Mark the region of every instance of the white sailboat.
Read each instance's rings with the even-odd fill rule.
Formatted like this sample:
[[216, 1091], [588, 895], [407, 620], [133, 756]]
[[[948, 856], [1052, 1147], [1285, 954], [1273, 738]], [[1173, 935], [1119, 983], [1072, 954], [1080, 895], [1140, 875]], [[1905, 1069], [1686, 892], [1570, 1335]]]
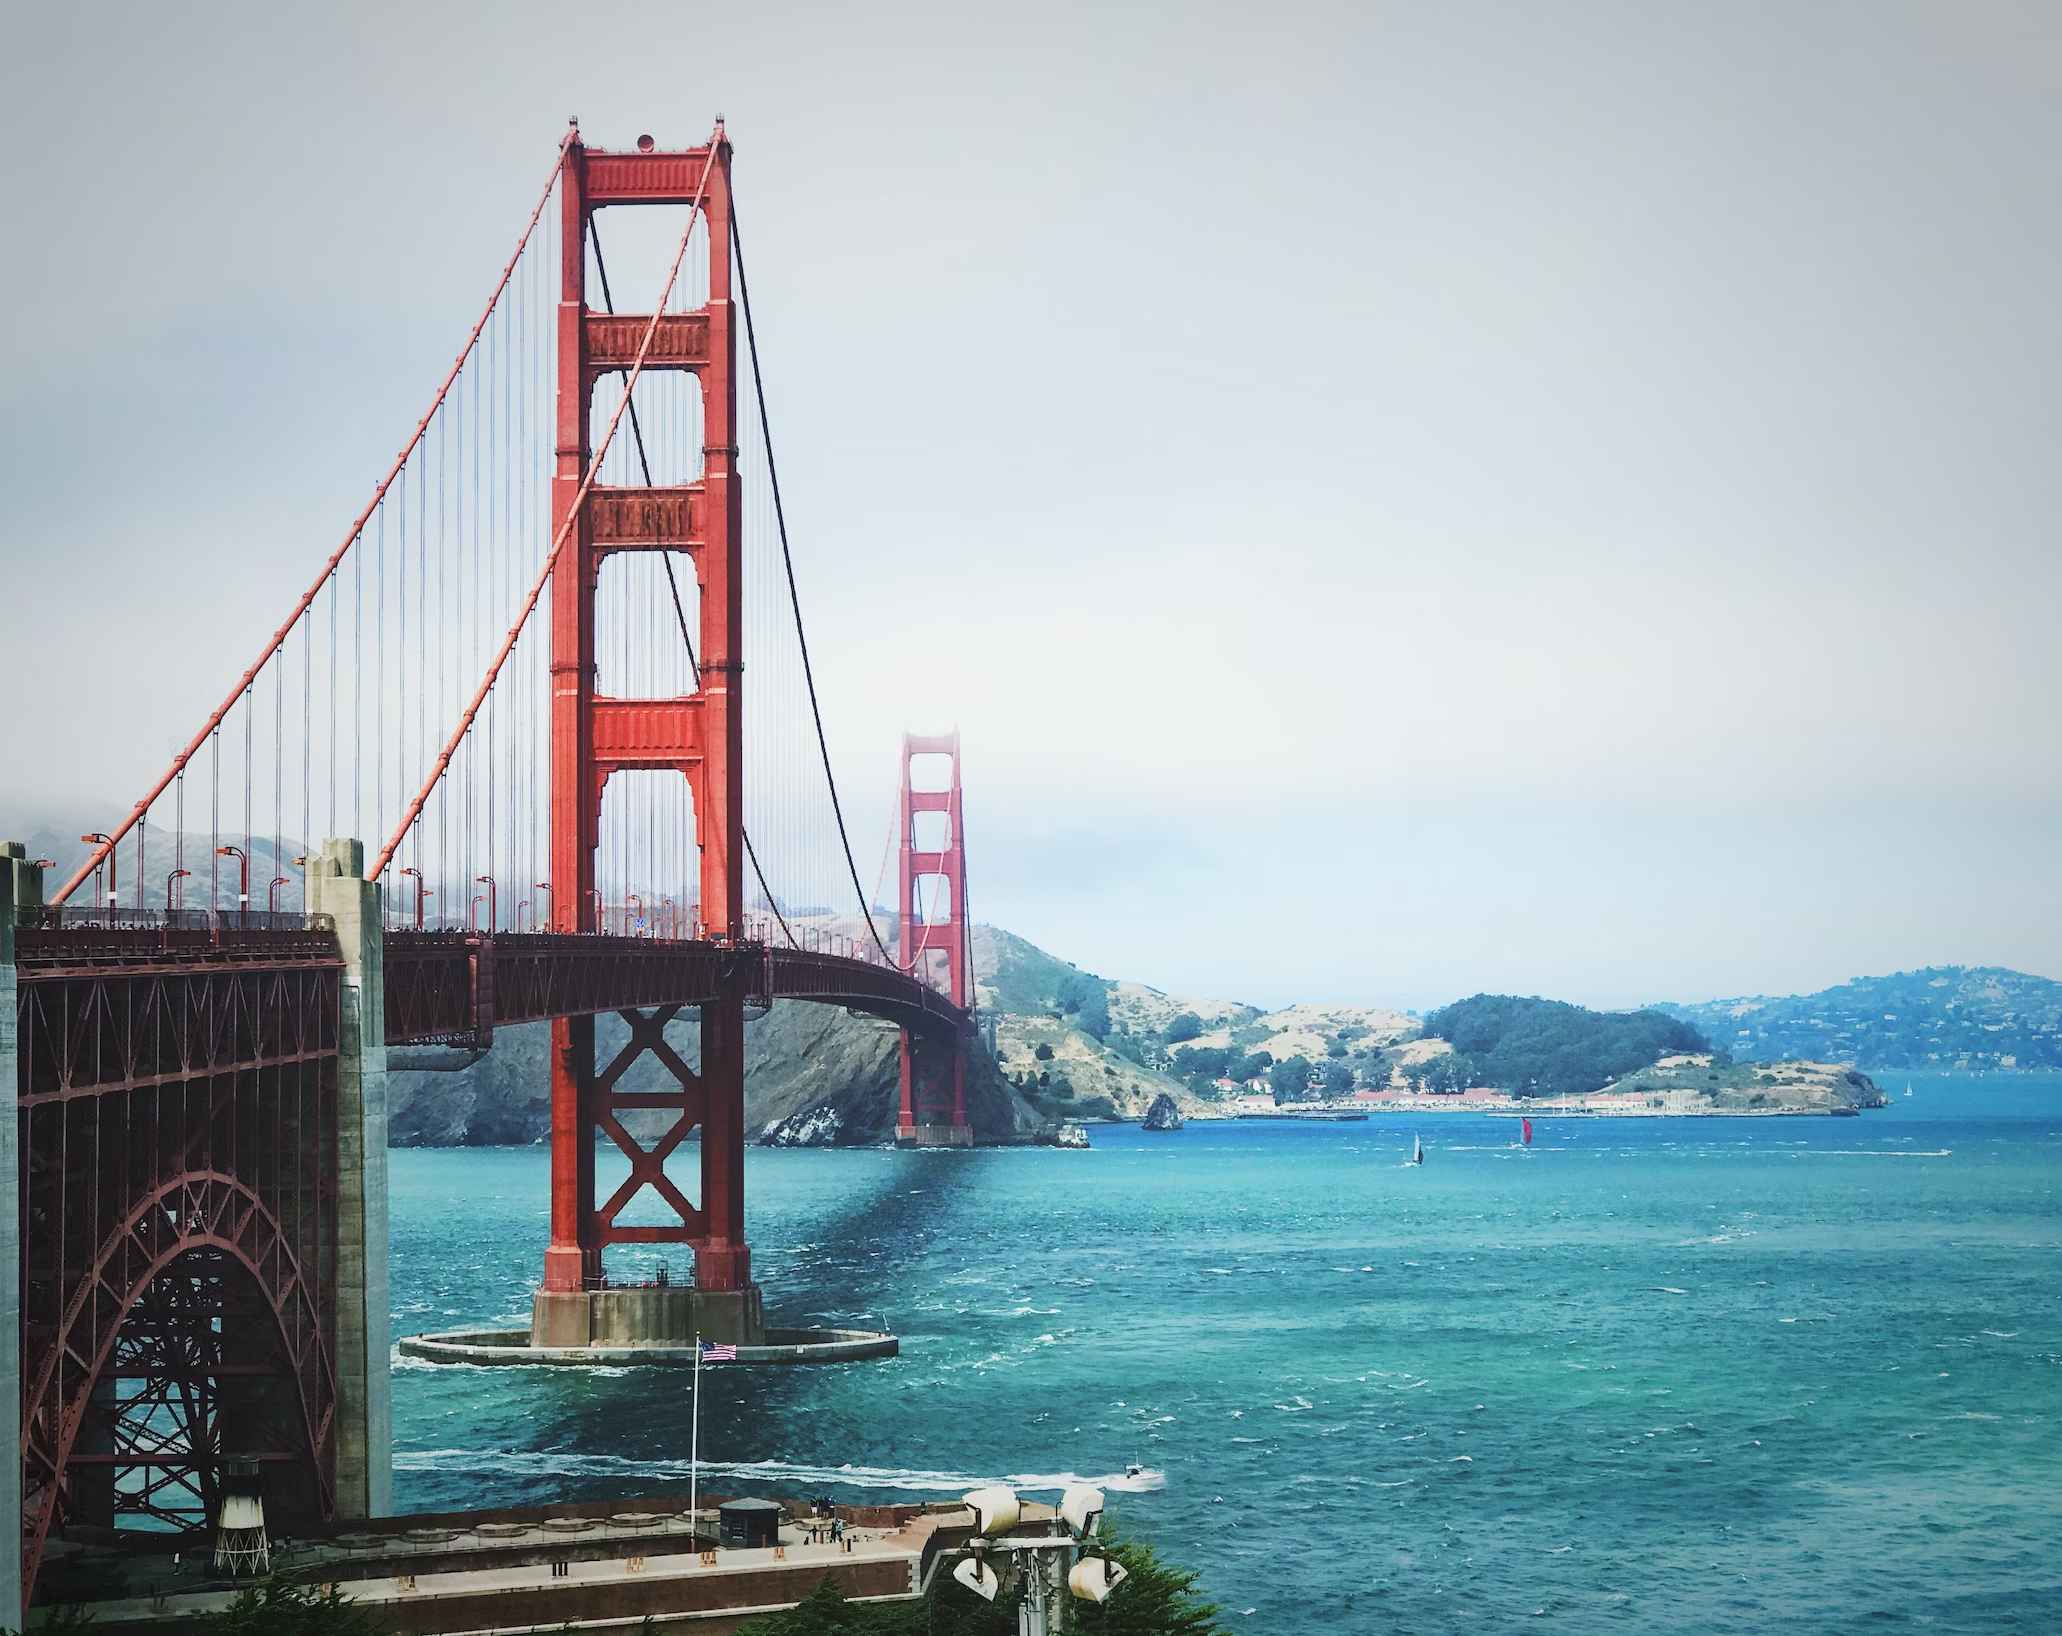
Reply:
[[1911, 1085], [1909, 1081], [1904, 1091], [1904, 1097], [1908, 1099], [1912, 1098], [1914, 1093]]
[[1421, 1139], [1414, 1134], [1414, 1141], [1413, 1154], [1410, 1162], [1414, 1165], [1422, 1165], [1424, 1161], [1424, 1151]]

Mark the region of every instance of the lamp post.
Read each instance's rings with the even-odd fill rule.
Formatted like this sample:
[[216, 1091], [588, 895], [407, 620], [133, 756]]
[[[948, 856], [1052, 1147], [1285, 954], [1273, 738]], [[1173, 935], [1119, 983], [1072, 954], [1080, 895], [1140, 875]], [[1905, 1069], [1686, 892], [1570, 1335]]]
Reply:
[[1126, 1580], [1128, 1572], [1108, 1554], [1097, 1537], [1104, 1508], [1104, 1493], [1085, 1484], [1066, 1488], [1056, 1514], [1045, 1522], [1042, 1533], [1018, 1533], [1023, 1511], [1015, 1492], [999, 1484], [968, 1493], [964, 1500], [975, 1516], [975, 1533], [952, 1571], [954, 1580], [990, 1602], [1008, 1587], [1019, 1597], [1018, 1630], [1025, 1636], [1043, 1636], [1069, 1628], [1071, 1599], [1101, 1604]]
[[629, 929], [633, 932], [641, 928], [646, 917], [642, 897], [635, 893], [628, 893], [626, 897], [626, 903], [635, 906], [636, 918]]
[[173, 912], [175, 886], [176, 882], [191, 875], [191, 870], [181, 867], [170, 872], [167, 878], [166, 889], [166, 912], [168, 916]]
[[660, 900], [663, 923], [666, 929], [664, 935], [669, 941], [675, 938], [674, 904], [670, 896], [662, 895]]
[[497, 886], [494, 879], [489, 873], [475, 877], [476, 882], [487, 885], [488, 891], [486, 899], [489, 908], [487, 930], [490, 936], [498, 926]]
[[534, 890], [545, 895], [545, 900], [538, 909], [533, 910], [533, 925], [541, 928], [545, 922], [544, 915], [548, 910], [551, 887], [548, 882], [533, 883]]
[[217, 855], [235, 857], [239, 863], [239, 927], [246, 925], [249, 896], [249, 859], [245, 850], [234, 845], [223, 845], [216, 848]]
[[424, 900], [427, 895], [419, 868], [403, 867], [398, 873], [405, 877], [413, 877], [416, 884], [414, 923], [417, 930], [424, 929]]
[[530, 907], [530, 899], [519, 899], [514, 911], [512, 929], [519, 934], [522, 928], [521, 924], [524, 910]]
[[598, 933], [605, 931], [605, 914], [601, 890], [597, 887], [589, 889], [588, 894], [594, 901], [596, 924], [595, 928]]
[[277, 913], [276, 895], [278, 887], [290, 883], [288, 877], [276, 876], [268, 884], [268, 915]]
[[[87, 833], [79, 837], [83, 843], [105, 845], [107, 849], [106, 857], [107, 885], [106, 901], [111, 927], [115, 916], [117, 890], [116, 879], [118, 855], [111, 837], [101, 833]], [[98, 895], [100, 871], [96, 868], [95, 875], [96, 882], [95, 890]]]

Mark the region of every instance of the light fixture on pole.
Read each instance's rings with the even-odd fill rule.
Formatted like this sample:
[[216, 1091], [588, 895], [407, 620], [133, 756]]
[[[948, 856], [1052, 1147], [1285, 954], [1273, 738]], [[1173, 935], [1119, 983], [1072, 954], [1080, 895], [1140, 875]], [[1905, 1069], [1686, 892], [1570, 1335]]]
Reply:
[[[221, 845], [216, 848], [217, 855], [235, 857], [239, 864], [239, 925], [244, 924], [247, 917], [249, 897], [249, 858], [244, 849], [234, 845]], [[110, 901], [113, 895], [111, 890]]]
[[417, 930], [424, 929], [424, 901], [426, 894], [423, 879], [419, 869], [412, 867], [404, 867], [399, 870], [399, 874], [405, 877], [413, 877], [416, 883], [414, 923]]
[[[117, 893], [116, 877], [117, 865], [117, 854], [114, 841], [110, 836], [98, 833], [87, 833], [79, 837], [83, 843], [106, 845], [107, 884], [106, 902], [111, 924], [115, 913]], [[99, 872], [96, 868], [96, 893], [98, 889]]]
[[989, 1602], [1013, 1588], [1019, 1599], [1018, 1628], [1021, 1636], [1047, 1636], [1067, 1628], [1073, 1599], [1102, 1604], [1128, 1577], [1127, 1571], [1102, 1548], [1097, 1538], [1104, 1509], [1103, 1491], [1084, 1484], [1067, 1487], [1056, 1513], [1035, 1533], [1015, 1533], [1023, 1521], [1022, 1504], [1014, 1491], [1000, 1484], [969, 1491], [963, 1501], [974, 1513], [975, 1533], [952, 1571], [954, 1580]]

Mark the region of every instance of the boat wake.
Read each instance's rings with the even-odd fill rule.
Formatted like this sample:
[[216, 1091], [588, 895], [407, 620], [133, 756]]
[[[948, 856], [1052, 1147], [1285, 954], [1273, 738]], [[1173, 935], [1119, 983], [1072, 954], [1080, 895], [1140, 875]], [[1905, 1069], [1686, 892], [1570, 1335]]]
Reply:
[[[703, 1460], [698, 1468], [702, 1478], [724, 1477], [778, 1485], [830, 1485], [920, 1493], [955, 1493], [999, 1481], [1021, 1490], [1054, 1490], [1085, 1483], [1113, 1492], [1145, 1493], [1165, 1487], [1165, 1472], [1151, 1467], [1100, 1474], [1054, 1473], [973, 1474], [934, 1470], [885, 1468], [848, 1464], [835, 1466], [777, 1460], [730, 1462]], [[583, 1477], [687, 1482], [691, 1463], [685, 1459], [634, 1459], [608, 1455], [541, 1451], [501, 1451], [442, 1448], [394, 1451], [394, 1468], [405, 1472], [513, 1477]]]

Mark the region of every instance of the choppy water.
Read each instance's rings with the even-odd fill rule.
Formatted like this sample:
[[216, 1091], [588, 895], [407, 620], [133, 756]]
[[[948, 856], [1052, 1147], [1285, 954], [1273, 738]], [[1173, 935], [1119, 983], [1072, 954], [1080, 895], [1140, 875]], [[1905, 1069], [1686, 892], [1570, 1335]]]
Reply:
[[[1194, 1126], [1170, 1137], [1099, 1127], [1094, 1152], [751, 1152], [748, 1226], [770, 1310], [789, 1323], [886, 1323], [904, 1338], [899, 1360], [815, 1370], [705, 1372], [704, 1468], [723, 1490], [918, 1498], [999, 1476], [1050, 1487], [1077, 1473], [1111, 1482], [1118, 1522], [1195, 1567], [1237, 1631], [2062, 1631], [2062, 1079], [1913, 1080], [1919, 1096], [1861, 1120], [1538, 1120], [1534, 1150], [1513, 1152], [1514, 1122], [1452, 1115], [1410, 1124]], [[398, 1501], [409, 1510], [685, 1487], [690, 1405], [680, 1374], [479, 1370], [400, 1363], [394, 1381]], [[397, 1332], [526, 1318], [545, 1230], [546, 1154], [504, 1150], [393, 1154], [393, 1292]], [[1429, 1145], [1423, 1169], [1401, 1166], [1414, 1127]]]

